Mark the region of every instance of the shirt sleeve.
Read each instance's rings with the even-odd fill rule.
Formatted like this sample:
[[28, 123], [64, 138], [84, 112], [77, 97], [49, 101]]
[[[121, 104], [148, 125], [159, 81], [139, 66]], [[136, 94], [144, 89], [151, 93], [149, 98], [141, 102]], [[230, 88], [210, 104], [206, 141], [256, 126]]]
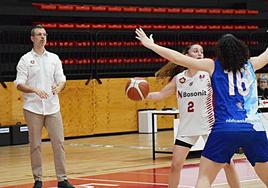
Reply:
[[27, 79], [28, 74], [28, 70], [24, 59], [22, 57], [19, 61], [19, 62], [16, 68], [17, 69], [16, 80], [14, 82], [16, 88], [19, 84], [25, 84]]
[[56, 60], [56, 67], [54, 75], [54, 78], [57, 84], [61, 82], [66, 82], [66, 78], [64, 74], [61, 61], [57, 55]]

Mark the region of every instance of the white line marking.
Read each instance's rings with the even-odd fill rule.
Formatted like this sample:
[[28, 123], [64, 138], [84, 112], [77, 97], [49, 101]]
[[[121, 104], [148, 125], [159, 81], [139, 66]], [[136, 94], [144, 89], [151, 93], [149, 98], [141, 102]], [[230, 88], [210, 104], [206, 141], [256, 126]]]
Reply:
[[123, 183], [138, 184], [153, 185], [161, 185], [166, 186], [169, 184], [160, 183], [156, 183], [144, 182], [128, 181], [115, 180], [99, 179], [83, 178], [73, 178], [71, 179], [84, 180], [94, 181], [109, 182], [114, 182]]
[[94, 184], [96, 186], [101, 186], [114, 187], [118, 187], [119, 185], [114, 184], [110, 184], [96, 183], [90, 183], [88, 184], [81, 184], [78, 186], [82, 187], [80, 186], [88, 188], [94, 188]]
[[77, 185], [80, 187], [87, 188], [94, 188], [94, 186], [92, 186], [89, 184], [85, 184], [81, 185]]
[[[84, 180], [94, 181], [109, 182], [126, 183], [132, 184], [136, 184], [153, 185], [161, 185], [166, 186], [169, 184], [161, 183], [157, 183], [145, 182], [127, 181], [116, 180], [102, 179], [84, 178], [73, 178], [71, 179]], [[107, 186], [115, 187], [120, 185], [108, 184], [91, 183], [89, 184], [84, 184], [87, 185], [97, 185], [102, 186], [100, 185]], [[260, 181], [260, 179], [251, 179], [249, 180], [241, 180], [240, 183], [243, 183], [255, 181]], [[177, 188], [194, 188], [194, 186], [186, 185], [179, 185], [179, 187]], [[219, 183], [211, 185], [214, 187], [215, 186], [227, 185], [229, 183], [225, 182], [223, 183]], [[85, 187], [88, 188], [94, 188], [94, 186], [92, 187]], [[79, 185], [82, 186], [84, 185]]]
[[[256, 181], [260, 181], [260, 179], [251, 179], [249, 180], [240, 180], [240, 183], [243, 183]], [[228, 185], [228, 183], [226, 182], [224, 183], [219, 183], [211, 185], [213, 186], [219, 186], [224, 185]]]

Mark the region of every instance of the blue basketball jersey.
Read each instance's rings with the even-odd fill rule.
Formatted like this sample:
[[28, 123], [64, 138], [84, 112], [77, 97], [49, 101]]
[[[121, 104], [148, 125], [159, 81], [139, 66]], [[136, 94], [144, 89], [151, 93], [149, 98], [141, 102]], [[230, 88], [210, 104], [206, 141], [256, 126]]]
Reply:
[[214, 103], [215, 123], [212, 131], [263, 131], [265, 130], [258, 113], [257, 83], [255, 73], [251, 63], [247, 62], [244, 69], [235, 73], [224, 71], [220, 63], [217, 59], [215, 62], [215, 69], [213, 74], [211, 78], [214, 98]]

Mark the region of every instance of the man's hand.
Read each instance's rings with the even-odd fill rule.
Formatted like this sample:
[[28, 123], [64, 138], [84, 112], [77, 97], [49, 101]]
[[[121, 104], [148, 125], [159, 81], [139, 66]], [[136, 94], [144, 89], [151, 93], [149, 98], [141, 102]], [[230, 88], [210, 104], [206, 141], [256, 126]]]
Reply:
[[59, 86], [58, 85], [54, 85], [50, 88], [52, 88], [52, 91], [53, 95], [58, 94], [61, 90]]
[[35, 88], [34, 93], [40, 97], [42, 99], [47, 99], [48, 98], [48, 94], [45, 92], [41, 90], [37, 89], [36, 90]]
[[149, 37], [149, 39], [147, 36], [144, 31], [140, 28], [138, 30], [137, 28], [135, 32], [137, 36], [135, 37], [139, 40], [140, 40], [143, 45], [147, 48], [152, 49], [150, 48], [154, 45], [154, 41], [152, 35], [153, 37], [152, 33]]
[[46, 99], [48, 98], [48, 94], [46, 92], [36, 88], [29, 86], [28, 86], [24, 84], [19, 84], [17, 87], [18, 90], [23, 92], [26, 93], [34, 93], [40, 97], [42, 99]]
[[65, 82], [60, 82], [59, 84], [55, 85], [54, 85], [51, 87], [53, 95], [58, 94], [63, 90], [65, 86]]

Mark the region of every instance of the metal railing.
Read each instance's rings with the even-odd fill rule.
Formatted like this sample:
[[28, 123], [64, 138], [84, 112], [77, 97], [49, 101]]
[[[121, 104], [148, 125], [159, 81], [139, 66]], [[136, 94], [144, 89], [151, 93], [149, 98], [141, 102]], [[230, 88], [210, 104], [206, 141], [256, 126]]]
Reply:
[[[48, 35], [47, 50], [58, 54], [62, 61], [65, 74], [67, 75], [67, 79], [84, 79], [125, 77], [140, 76], [153, 76], [158, 69], [166, 63], [166, 60], [149, 50], [141, 46], [140, 42], [136, 40], [134, 31], [112, 30], [66, 30], [48, 29]], [[16, 71], [16, 66], [21, 56], [31, 49], [30, 32], [30, 28], [9, 27], [7, 28], [0, 28], [0, 82], [11, 81], [15, 79]], [[150, 31], [145, 31], [153, 34], [156, 43], [180, 51], [186, 46], [190, 44], [197, 43], [201, 44], [204, 48], [206, 57], [215, 57], [214, 46], [221, 35], [227, 32], [225, 31]], [[259, 55], [268, 45], [267, 33], [263, 31], [233, 31], [232, 33], [248, 44], [252, 55]], [[266, 67], [260, 71], [267, 71]]]

